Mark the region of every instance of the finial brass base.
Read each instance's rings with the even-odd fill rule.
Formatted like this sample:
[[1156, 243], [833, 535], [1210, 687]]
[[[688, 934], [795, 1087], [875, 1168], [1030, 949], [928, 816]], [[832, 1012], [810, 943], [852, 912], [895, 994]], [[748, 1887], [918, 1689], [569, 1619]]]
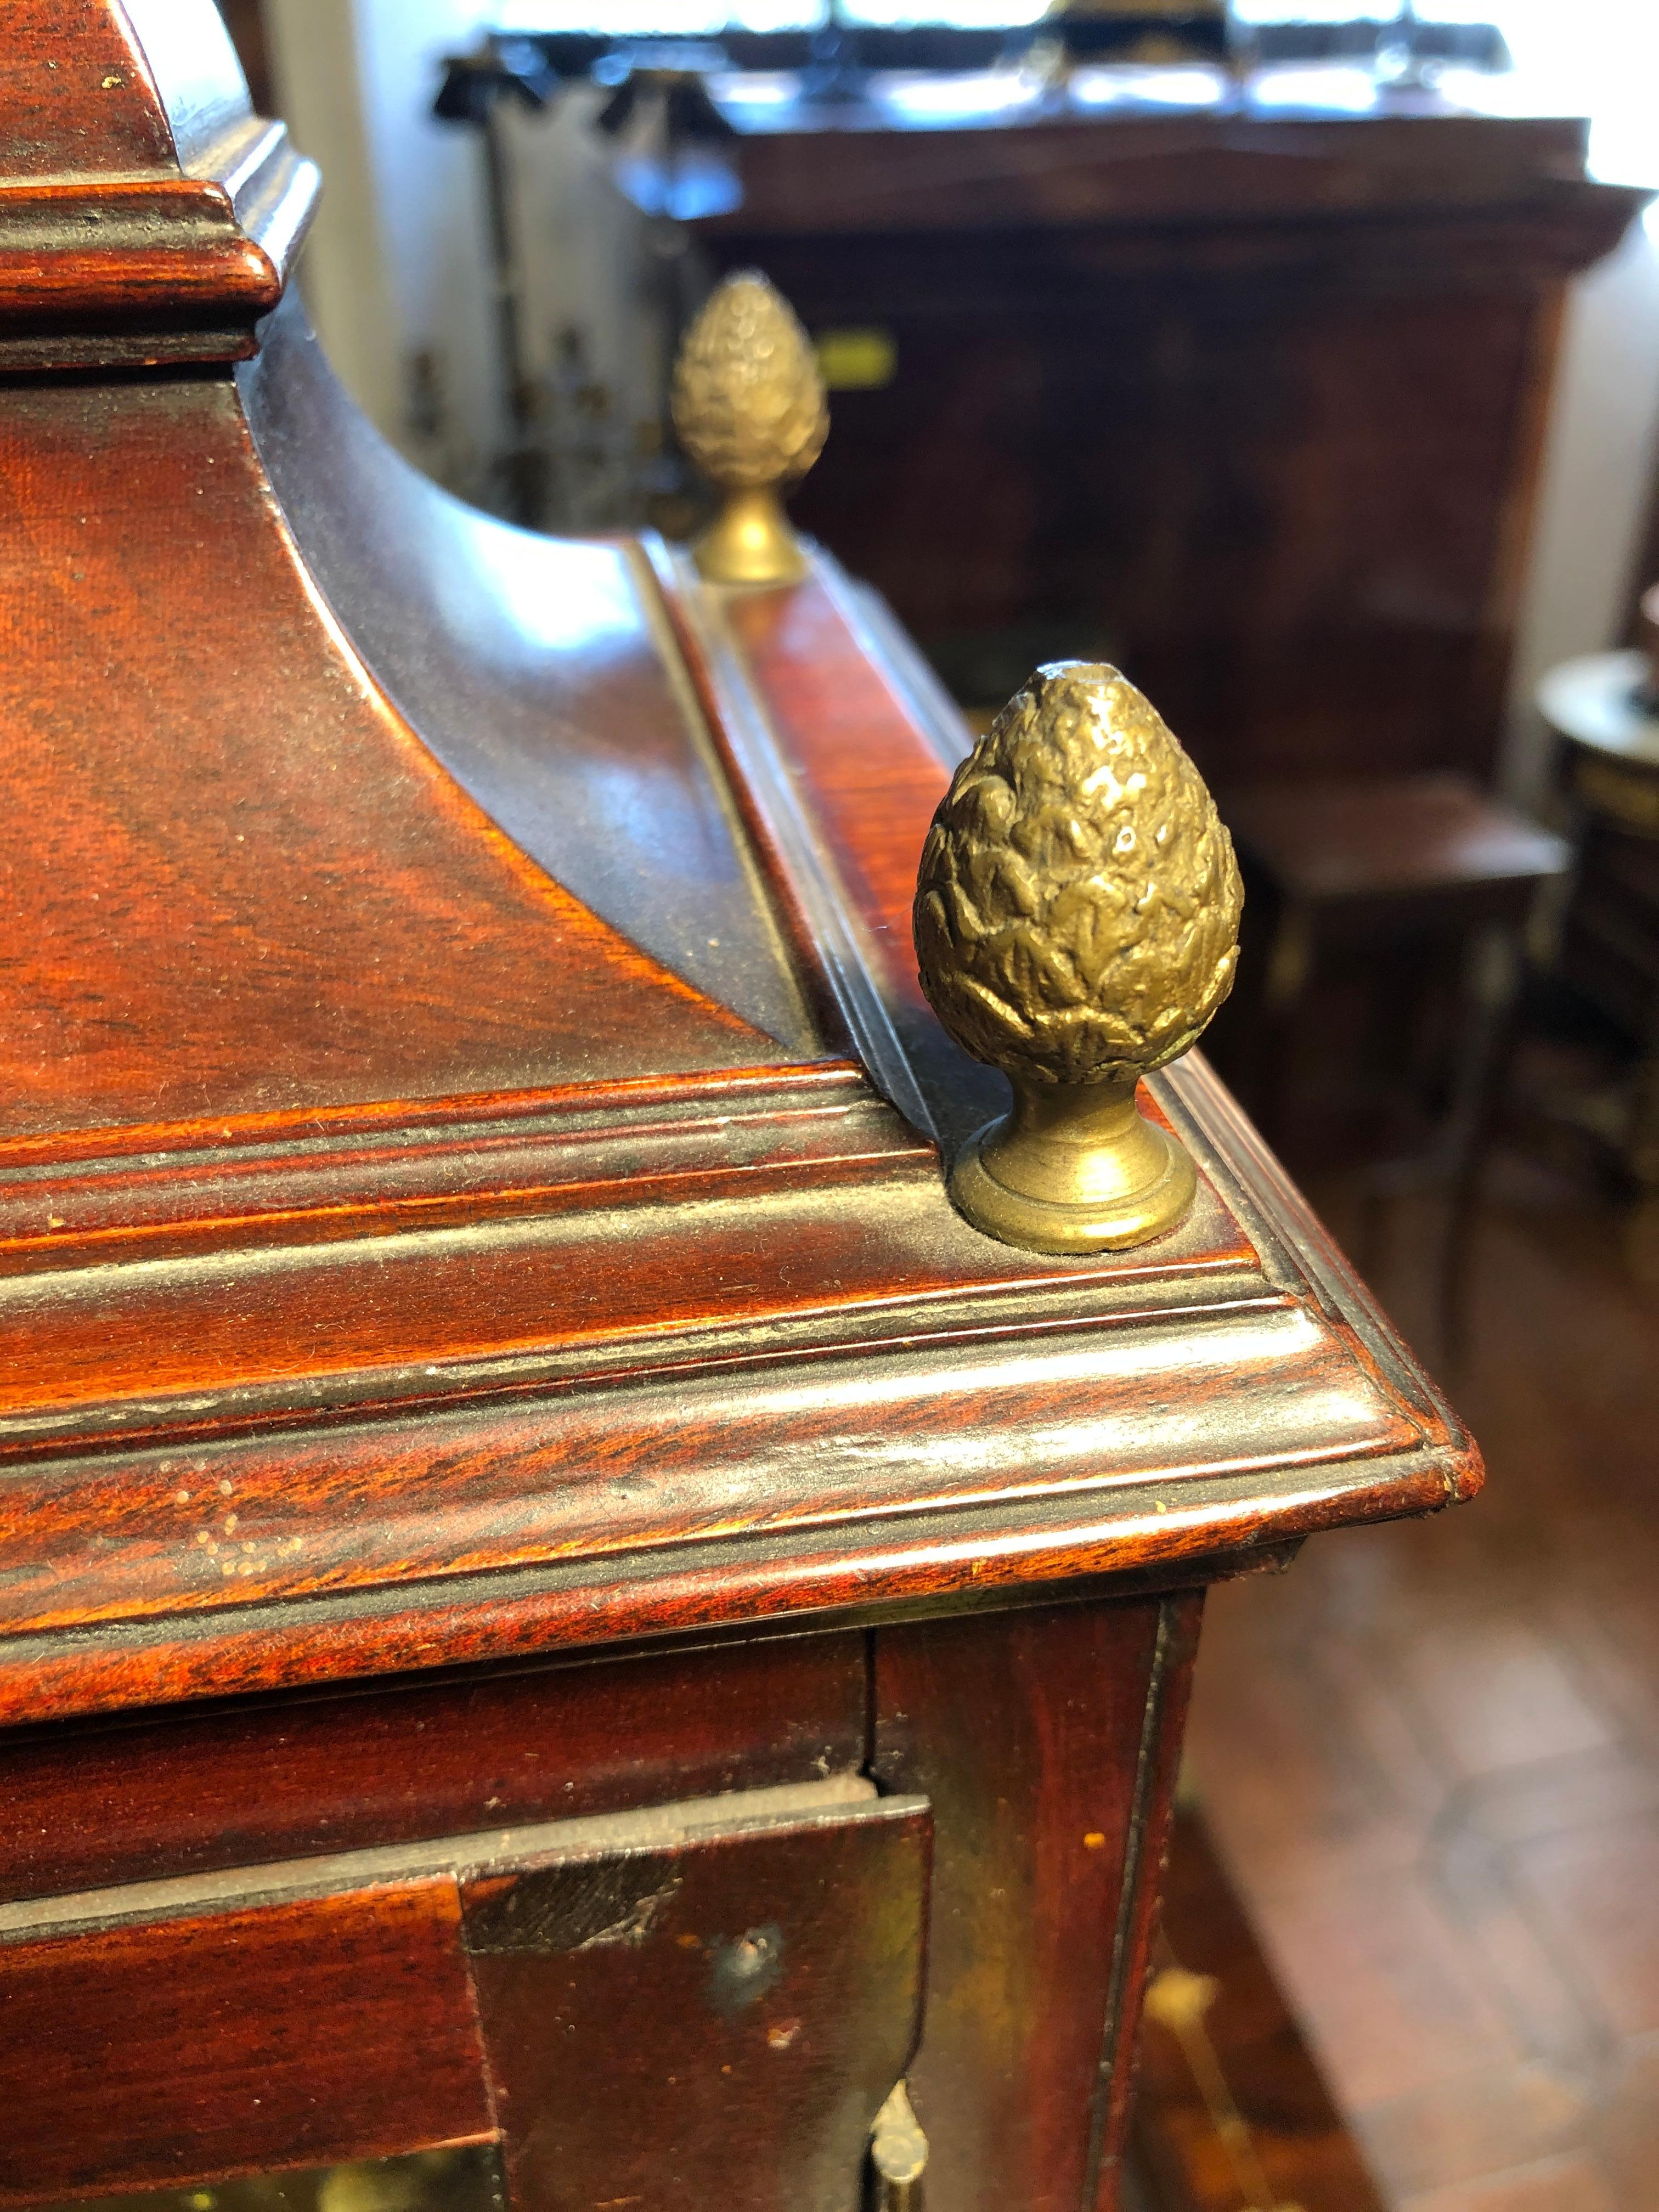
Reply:
[[734, 490], [727, 495], [720, 511], [694, 542], [693, 553], [699, 573], [708, 580], [731, 585], [754, 586], [798, 581], [807, 573], [804, 553], [774, 489]]
[[1012, 1114], [977, 1132], [957, 1160], [950, 1182], [951, 1199], [973, 1226], [1007, 1244], [1054, 1255], [1085, 1253], [1135, 1246], [1173, 1229], [1188, 1211], [1196, 1192], [1196, 1171], [1186, 1151], [1167, 1132], [1139, 1113], [1133, 1085], [1036, 1085], [1015, 1081]]

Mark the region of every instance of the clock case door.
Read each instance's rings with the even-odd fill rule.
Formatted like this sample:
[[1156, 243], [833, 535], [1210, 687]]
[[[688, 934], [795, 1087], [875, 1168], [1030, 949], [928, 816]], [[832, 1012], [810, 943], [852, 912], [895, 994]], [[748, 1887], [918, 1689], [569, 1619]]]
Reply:
[[920, 2027], [932, 1828], [927, 1800], [845, 1776], [605, 1816], [116, 1889], [0, 1911], [1, 2203], [22, 2206], [162, 2191], [198, 2207], [234, 2176], [228, 2209], [261, 2187], [327, 2209], [356, 2188], [382, 2206], [463, 2205], [486, 2175], [516, 2212], [574, 2212], [604, 2203], [858, 2212], [872, 2122], [908, 2063]]

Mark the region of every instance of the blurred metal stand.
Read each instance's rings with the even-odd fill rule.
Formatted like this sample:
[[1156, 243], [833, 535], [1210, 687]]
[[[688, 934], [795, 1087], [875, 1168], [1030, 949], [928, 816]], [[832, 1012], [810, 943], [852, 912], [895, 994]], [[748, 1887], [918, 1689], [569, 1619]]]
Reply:
[[510, 98], [534, 112], [542, 110], [559, 88], [559, 79], [533, 40], [491, 35], [474, 55], [447, 58], [443, 81], [432, 111], [440, 120], [470, 125], [478, 131], [483, 156], [500, 374], [508, 442], [494, 463], [501, 511], [507, 520], [532, 526], [541, 520], [545, 495], [545, 454], [536, 431], [536, 389], [524, 355], [520, 304], [510, 213], [508, 180], [500, 122], [501, 103]]

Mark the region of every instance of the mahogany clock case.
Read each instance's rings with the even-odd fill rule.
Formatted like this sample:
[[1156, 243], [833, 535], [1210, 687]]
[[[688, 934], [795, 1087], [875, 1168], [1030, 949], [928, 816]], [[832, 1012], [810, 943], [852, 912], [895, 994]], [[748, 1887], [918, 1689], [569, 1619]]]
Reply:
[[1478, 1485], [1475, 1450], [1209, 1073], [1191, 1060], [1149, 1091], [1199, 1162], [1200, 1200], [1178, 1231], [1133, 1254], [1055, 1261], [990, 1242], [951, 1212], [943, 1164], [997, 1090], [940, 1032], [916, 987], [908, 919], [917, 854], [961, 737], [878, 607], [823, 558], [787, 590], [723, 593], [659, 543], [542, 541], [463, 508], [404, 468], [343, 398], [283, 289], [316, 179], [246, 100], [207, 0], [18, 0], [0, 43], [0, 365], [6, 372], [0, 711], [13, 787], [0, 842], [12, 918], [0, 971], [0, 2200], [17, 2206], [477, 2145], [520, 2205], [634, 2197], [849, 2204], [875, 2110], [908, 2069], [937, 2206], [1112, 2203], [1157, 1868], [1204, 1582], [1275, 1561], [1321, 1527], [1437, 1508]]

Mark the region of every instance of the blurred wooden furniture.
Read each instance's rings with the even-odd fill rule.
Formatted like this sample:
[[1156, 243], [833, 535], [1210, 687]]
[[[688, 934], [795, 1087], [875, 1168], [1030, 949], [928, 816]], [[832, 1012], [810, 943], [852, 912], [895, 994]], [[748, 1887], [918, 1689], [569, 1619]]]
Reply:
[[[1225, 808], [1257, 902], [1258, 953], [1234, 1030], [1249, 1025], [1247, 1095], [1269, 1132], [1283, 1130], [1291, 1066], [1311, 988], [1324, 961], [1367, 970], [1373, 1015], [1366, 1079], [1381, 1103], [1398, 1103], [1421, 1070], [1425, 989], [1450, 983], [1456, 1017], [1449, 1103], [1437, 1135], [1421, 1158], [1374, 1164], [1367, 1177], [1376, 1196], [1425, 1178], [1445, 1186], [1449, 1201], [1441, 1278], [1443, 1337], [1455, 1342], [1476, 1183], [1521, 968], [1522, 933], [1540, 887], [1565, 872], [1571, 857], [1565, 842], [1455, 773], [1346, 783], [1257, 786], [1232, 791]], [[1493, 975], [1470, 976], [1474, 940], [1483, 933], [1498, 939], [1502, 951]]]
[[1263, 72], [1243, 87], [1203, 69], [1181, 72], [1079, 71], [1064, 95], [1021, 90], [1014, 79], [894, 81], [885, 97], [817, 110], [779, 84], [726, 100], [742, 206], [696, 228], [720, 267], [763, 267], [817, 334], [878, 331], [892, 357], [886, 380], [836, 393], [837, 437], [797, 503], [801, 524], [881, 590], [964, 702], [999, 703], [1033, 660], [1074, 652], [1113, 660], [1155, 699], [1212, 780], [1492, 769], [1565, 283], [1616, 243], [1644, 195], [1584, 178], [1585, 125], [1553, 114], [1508, 115], [1425, 94], [1376, 94], [1355, 70]]
[[0, 2205], [160, 2193], [177, 2209], [629, 2205], [853, 2212], [867, 2176], [896, 2208], [921, 2122], [933, 2212], [1114, 2205], [1157, 1880], [1204, 1585], [1285, 1558], [1316, 1529], [1439, 1508], [1478, 1485], [1475, 1449], [1202, 1066], [1156, 1077], [1146, 1098], [1198, 1163], [1196, 1199], [1176, 1229], [1129, 1252], [1059, 1261], [992, 1243], [951, 1212], [943, 1163], [1004, 1094], [945, 1038], [918, 991], [908, 917], [921, 843], [960, 743], [827, 560], [785, 588], [725, 591], [655, 542], [538, 540], [458, 506], [403, 466], [339, 393], [286, 286], [317, 181], [281, 132], [253, 119], [209, 0], [21, 0], [0, 49], [0, 367], [3, 367], [7, 960], [0, 968]]
[[1637, 1253], [1659, 1262], [1659, 702], [1651, 653], [1640, 647], [1577, 658], [1550, 670], [1539, 686], [1537, 707], [1559, 742], [1559, 774], [1571, 811], [1577, 858], [1573, 890], [1561, 931], [1559, 957], [1563, 973], [1632, 1038], [1637, 1062], [1624, 1085], [1609, 1131], [1640, 1195], [1632, 1237]]
[[1134, 2141], [1158, 2212], [1237, 2212], [1242, 2205], [1269, 2212], [1384, 2212], [1384, 2202], [1294, 2016], [1195, 1804], [1182, 1801], [1174, 1814], [1161, 1916], [1146, 1999], [1143, 2057]]

